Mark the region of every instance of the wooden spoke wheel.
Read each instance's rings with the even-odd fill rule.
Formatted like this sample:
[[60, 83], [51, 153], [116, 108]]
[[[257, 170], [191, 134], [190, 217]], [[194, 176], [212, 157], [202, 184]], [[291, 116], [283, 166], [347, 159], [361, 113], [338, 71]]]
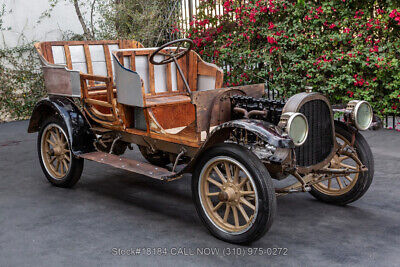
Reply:
[[209, 231], [218, 238], [231, 243], [247, 243], [258, 239], [266, 233], [272, 224], [276, 209], [276, 199], [274, 189], [271, 178], [266, 168], [256, 155], [244, 147], [234, 144], [223, 143], [210, 148], [206, 151], [196, 164], [196, 168], [192, 178], [192, 192], [198, 214]]
[[41, 147], [42, 145], [42, 155], [43, 163], [47, 170], [50, 175], [55, 179], [61, 179], [67, 175], [70, 169], [71, 163], [71, 152], [69, 147], [68, 138], [62, 128], [56, 124], [49, 124], [45, 129], [42, 136]]
[[[368, 189], [373, 179], [374, 171], [374, 162], [372, 153], [368, 144], [362, 135], [358, 132], [354, 132], [341, 122], [335, 122], [335, 128], [336, 138], [339, 145], [339, 149], [337, 153], [332, 159], [327, 167], [332, 169], [347, 170], [349, 174], [337, 177], [332, 174], [328, 174], [320, 178], [327, 179], [311, 186], [310, 194], [322, 201], [333, 204], [341, 205], [345, 205], [355, 201], [364, 195]], [[351, 145], [353, 139], [353, 146]]]
[[38, 138], [38, 155], [42, 169], [48, 180], [54, 185], [61, 187], [72, 187], [80, 178], [83, 168], [83, 159], [74, 156], [71, 149], [71, 144], [67, 135], [68, 131], [63, 121], [56, 117], [49, 117], [42, 123]]
[[243, 165], [234, 159], [227, 157], [217, 157], [210, 161], [200, 176], [199, 194], [201, 197], [201, 202], [205, 210], [207, 215], [214, 224], [223, 231], [234, 233], [241, 233], [250, 227], [257, 215], [258, 207], [258, 200], [257, 191], [252, 177]]
[[[315, 189], [325, 194], [335, 196], [342, 195], [348, 192], [353, 188], [356, 183], [360, 173], [354, 173], [338, 177], [333, 177], [329, 179], [314, 185]], [[338, 133], [336, 133], [336, 138], [338, 143], [340, 147], [339, 152], [334, 156], [329, 164], [329, 168], [344, 170], [356, 171], [360, 171], [362, 167], [361, 165], [357, 163], [354, 159], [343, 153], [352, 153], [354, 157], [358, 158], [357, 154], [351, 150], [351, 145], [348, 140]]]

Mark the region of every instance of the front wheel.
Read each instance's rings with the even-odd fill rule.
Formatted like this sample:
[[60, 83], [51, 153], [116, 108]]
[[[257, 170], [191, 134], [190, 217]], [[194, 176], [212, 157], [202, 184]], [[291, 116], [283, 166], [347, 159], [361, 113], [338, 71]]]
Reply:
[[198, 214], [205, 225], [213, 235], [222, 240], [233, 243], [248, 243], [256, 240], [262, 237], [268, 230], [271, 227], [276, 210], [276, 200], [274, 188], [269, 174], [267, 170], [260, 160], [251, 152], [241, 146], [233, 144], [220, 144], [209, 149], [199, 161], [195, 170], [192, 180], [192, 193]]
[[[346, 169], [354, 171], [360, 171], [363, 164], [367, 167], [369, 171], [353, 173], [348, 175], [333, 177], [317, 184], [313, 185], [310, 192], [317, 199], [328, 203], [340, 205], [345, 205], [355, 201], [362, 197], [368, 189], [373, 179], [374, 171], [374, 162], [372, 153], [368, 144], [362, 135], [358, 132], [355, 134], [354, 145], [351, 145], [352, 139], [352, 133], [348, 131], [346, 126], [341, 123], [335, 123], [336, 138], [340, 148], [339, 152], [334, 156], [329, 164], [329, 168], [340, 169]], [[349, 157], [348, 153], [352, 154], [354, 158]], [[355, 159], [359, 159], [358, 163]], [[347, 153], [342, 152], [347, 151]]]
[[55, 117], [49, 117], [42, 125], [38, 136], [38, 140], [37, 144], [38, 148], [38, 154], [41, 166], [44, 173], [49, 182], [56, 186], [63, 187], [72, 187], [80, 179], [84, 164], [83, 159], [76, 158], [71, 151], [71, 145], [67, 134], [67, 130], [65, 124], [62, 120]]

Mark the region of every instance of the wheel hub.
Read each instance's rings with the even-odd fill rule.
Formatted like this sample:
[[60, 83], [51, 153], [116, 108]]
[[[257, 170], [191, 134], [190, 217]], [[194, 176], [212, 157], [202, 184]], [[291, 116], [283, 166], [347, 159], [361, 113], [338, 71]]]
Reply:
[[59, 156], [63, 154], [63, 148], [59, 145], [58, 145], [53, 148], [53, 152], [55, 156]]
[[234, 204], [238, 202], [240, 198], [240, 192], [238, 188], [233, 184], [232, 183], [228, 183], [222, 187], [223, 190], [219, 193], [218, 197], [220, 201], [229, 203]]

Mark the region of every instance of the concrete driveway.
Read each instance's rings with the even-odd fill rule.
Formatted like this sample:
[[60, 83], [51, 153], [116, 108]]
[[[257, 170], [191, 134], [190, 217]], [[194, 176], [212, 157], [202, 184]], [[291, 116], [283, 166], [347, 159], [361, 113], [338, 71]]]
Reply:
[[[400, 144], [400, 133], [387, 130], [365, 132], [365, 136], [370, 143], [375, 159], [375, 177], [370, 189], [362, 199], [345, 207], [332, 206], [317, 201], [307, 193], [290, 195], [278, 199], [278, 214], [270, 231], [260, 240], [248, 247], [231, 245], [218, 240], [209, 234], [198, 218], [191, 198], [190, 175], [172, 183], [165, 183], [92, 162], [85, 162], [85, 168], [80, 182], [72, 189], [61, 189], [50, 185], [45, 178], [39, 165], [36, 148], [36, 134], [26, 134], [27, 121], [0, 124], [0, 266], [110, 265], [159, 266], [229, 266], [292, 265], [322, 266], [329, 265], [390, 266], [400, 265]], [[128, 157], [141, 158], [140, 154], [135, 150], [128, 153]], [[257, 253], [257, 248], [263, 249], [264, 255], [246, 255], [250, 253]], [[128, 253], [137, 255], [119, 255]]]

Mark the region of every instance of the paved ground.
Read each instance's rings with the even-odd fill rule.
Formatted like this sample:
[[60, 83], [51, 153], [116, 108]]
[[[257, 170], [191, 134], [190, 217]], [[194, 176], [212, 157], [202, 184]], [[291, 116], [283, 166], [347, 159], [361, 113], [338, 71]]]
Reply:
[[[87, 161], [81, 180], [74, 189], [62, 189], [51, 186], [42, 174], [36, 153], [36, 135], [26, 134], [27, 122], [0, 124], [0, 266], [90, 265], [134, 265], [184, 266], [197, 265], [207, 266], [252, 265], [304, 265], [323, 266], [327, 265], [400, 266], [400, 196], [397, 190], [400, 186], [400, 133], [384, 130], [365, 133], [375, 157], [375, 179], [369, 191], [361, 200], [346, 207], [338, 207], [320, 203], [308, 194], [295, 194], [278, 199], [278, 215], [269, 233], [250, 247], [234, 246], [218, 240], [211, 236], [199, 221], [191, 199], [190, 176], [178, 181], [167, 184]], [[222, 256], [222, 250], [234, 249], [262, 248], [287, 248], [287, 256]], [[158, 248], [167, 248], [168, 256], [113, 256], [113, 249]], [[211, 256], [198, 255], [194, 256], [172, 255], [185, 250], [188, 255], [198, 249], [219, 248], [219, 255]], [[131, 157], [141, 157], [135, 152], [130, 152]]]

